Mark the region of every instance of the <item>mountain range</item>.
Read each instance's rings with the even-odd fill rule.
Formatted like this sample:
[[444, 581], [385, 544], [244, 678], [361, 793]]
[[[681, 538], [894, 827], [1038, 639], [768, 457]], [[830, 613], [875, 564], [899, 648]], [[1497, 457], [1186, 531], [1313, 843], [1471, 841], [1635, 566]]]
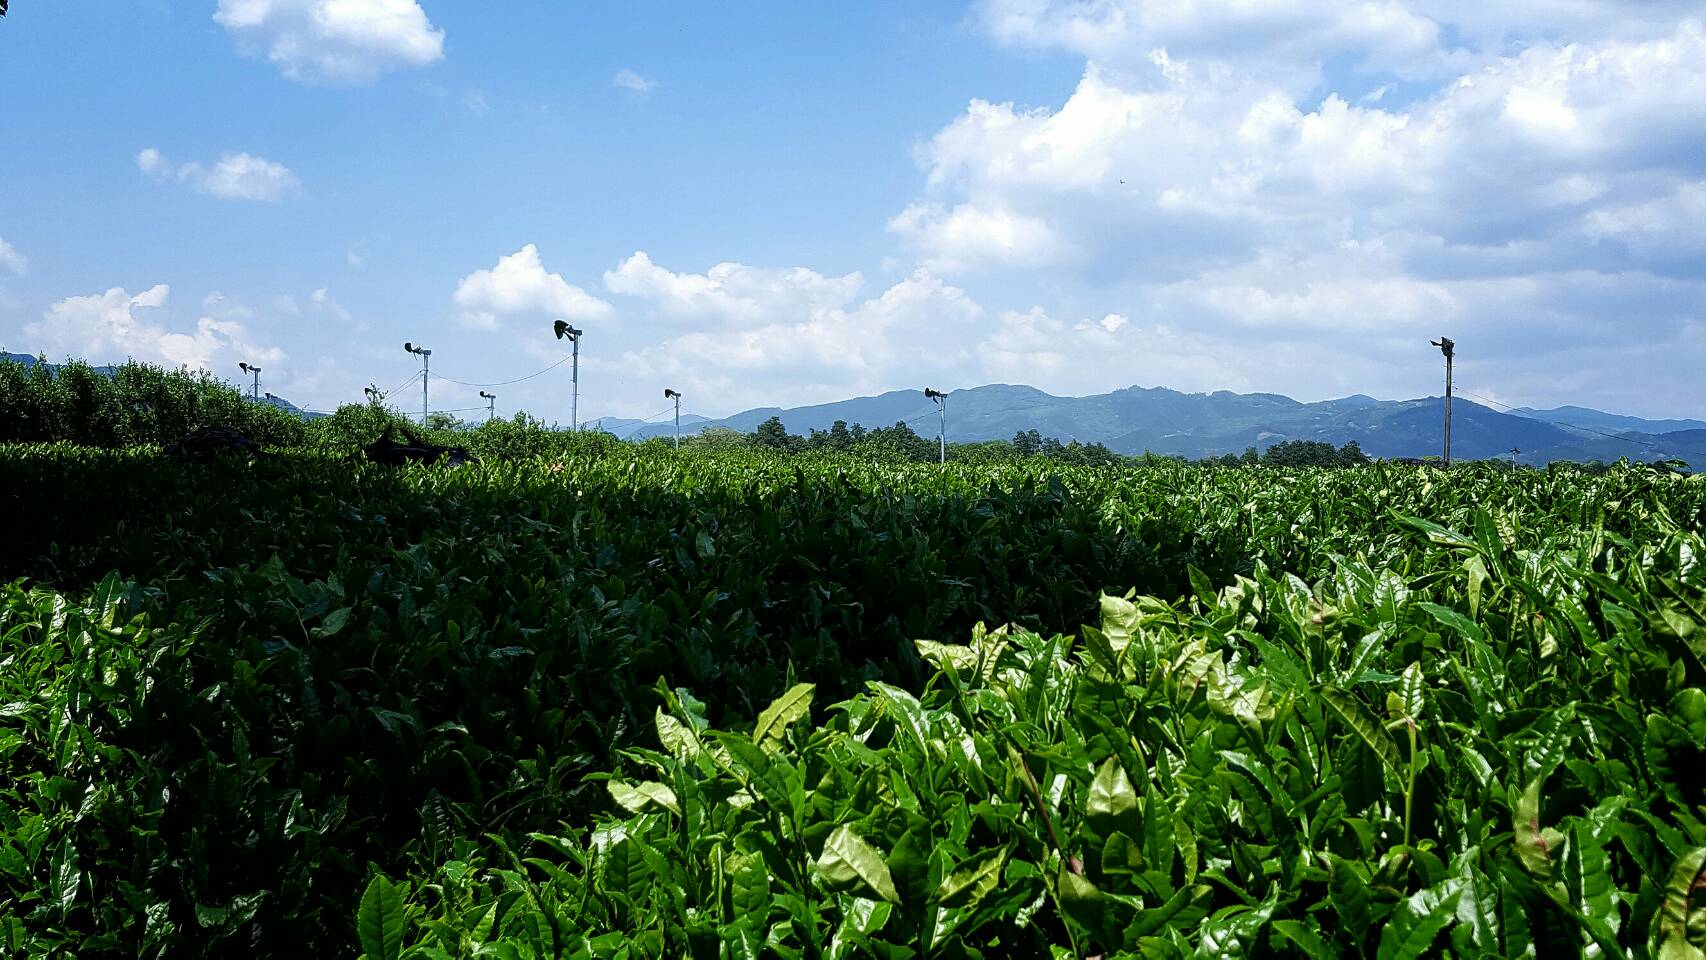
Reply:
[[[1092, 396], [1060, 397], [1028, 386], [999, 384], [952, 391], [947, 398], [947, 439], [957, 442], [1012, 438], [1016, 432], [1032, 430], [1067, 441], [1100, 442], [1117, 452], [1131, 454], [1146, 452], [1197, 458], [1264, 448], [1286, 440], [1326, 441], [1337, 446], [1355, 440], [1368, 455], [1380, 457], [1422, 457], [1441, 453], [1444, 412], [1443, 397], [1381, 401], [1363, 394], [1312, 403], [1270, 393], [1186, 393], [1164, 388], [1132, 387]], [[1679, 459], [1706, 465], [1706, 420], [1648, 420], [1575, 406], [1547, 409], [1515, 408], [1505, 412], [1456, 396], [1452, 401], [1453, 457], [1465, 460], [1515, 456], [1520, 463], [1541, 464], [1554, 460]], [[938, 433], [936, 407], [918, 391], [894, 391], [874, 396], [793, 408], [764, 407], [716, 420], [682, 418], [684, 434], [718, 426], [749, 433], [769, 417], [779, 417], [791, 434], [828, 429], [838, 420], [871, 428], [906, 422], [926, 437]], [[604, 426], [621, 437], [670, 436], [674, 424], [606, 420]]]
[[[1044, 437], [1103, 444], [1118, 453], [1179, 455], [1194, 459], [1267, 447], [1286, 440], [1324, 441], [1339, 446], [1354, 440], [1368, 455], [1379, 457], [1424, 457], [1441, 453], [1444, 401], [1439, 397], [1383, 401], [1362, 394], [1310, 403], [1271, 393], [1186, 393], [1165, 388], [1131, 387], [1099, 395], [1062, 398], [1025, 385], [994, 384], [953, 391], [947, 395], [947, 438], [955, 443], [1012, 438], [1017, 432], [1035, 430]], [[1678, 459], [1706, 467], [1706, 420], [1649, 419], [1575, 406], [1497, 409], [1460, 397], [1453, 397], [1453, 457], [1461, 459], [1506, 458], [1537, 466], [1554, 460]], [[837, 420], [873, 428], [908, 422], [920, 435], [935, 436], [939, 424], [936, 406], [919, 391], [907, 390], [808, 406], [755, 408], [717, 420], [687, 413], [680, 420], [684, 436], [715, 427], [750, 433], [768, 418], [778, 417], [791, 434], [830, 429]], [[628, 439], [672, 436], [674, 422], [603, 417], [586, 424]], [[304, 417], [320, 416], [270, 394], [267, 401]], [[0, 359], [35, 365], [36, 357], [0, 352]]]

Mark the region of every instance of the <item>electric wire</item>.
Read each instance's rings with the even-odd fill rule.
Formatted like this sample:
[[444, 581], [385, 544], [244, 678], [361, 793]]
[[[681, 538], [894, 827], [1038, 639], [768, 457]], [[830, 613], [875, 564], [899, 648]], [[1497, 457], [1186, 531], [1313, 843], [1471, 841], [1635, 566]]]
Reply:
[[658, 417], [671, 412], [673, 409], [673, 405], [657, 413], [647, 417], [635, 424], [631, 424], [621, 436], [622, 439], [626, 439], [646, 426], [650, 425], [650, 421], [654, 420]]
[[921, 420], [933, 417], [938, 416], [938, 411], [933, 409], [910, 419], [901, 422], [908, 426]]
[[392, 389], [381, 394], [380, 397], [381, 401], [388, 399], [393, 395], [416, 382], [417, 379], [412, 373], [407, 379]]
[[498, 382], [484, 383], [469, 382], [447, 377], [437, 373], [431, 374], [432, 378], [466, 386], [487, 387], [503, 386], [526, 381], [542, 375], [570, 361], [573, 356], [566, 356], [556, 362], [541, 370], [523, 377]]

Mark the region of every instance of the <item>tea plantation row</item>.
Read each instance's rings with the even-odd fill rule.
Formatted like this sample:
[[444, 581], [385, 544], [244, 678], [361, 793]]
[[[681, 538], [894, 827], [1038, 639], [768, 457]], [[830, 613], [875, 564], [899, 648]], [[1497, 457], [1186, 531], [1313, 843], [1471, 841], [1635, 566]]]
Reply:
[[1706, 573], [1699, 565], [1706, 484], [1651, 472], [1329, 471], [888, 467], [850, 460], [632, 452], [451, 470], [389, 470], [307, 455], [188, 467], [145, 452], [0, 446], [1, 578], [13, 581], [0, 598], [0, 953], [135, 956], [290, 954], [783, 957], [1266, 954], [1468, 955], [1696, 949], [1690, 892], [1706, 854], [1700, 768]]

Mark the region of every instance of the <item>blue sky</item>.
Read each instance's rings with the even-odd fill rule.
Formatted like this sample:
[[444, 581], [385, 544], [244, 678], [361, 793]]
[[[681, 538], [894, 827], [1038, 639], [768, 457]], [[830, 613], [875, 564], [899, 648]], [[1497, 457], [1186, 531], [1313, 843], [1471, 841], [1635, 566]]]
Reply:
[[[322, 409], [404, 381], [416, 367], [402, 340], [432, 346], [435, 373], [476, 383], [523, 377], [561, 356], [548, 326], [559, 315], [583, 327], [582, 416], [656, 414], [666, 385], [707, 416], [910, 387], [1025, 381], [1056, 393], [1091, 393], [1128, 385], [1398, 397], [1438, 392], [1438, 358], [1425, 341], [1444, 332], [1460, 342], [1460, 383], [1473, 394], [1511, 404], [1576, 403], [1653, 416], [1706, 414], [1706, 360], [1706, 28], [1691, 4], [1541, 0], [1514, 11], [1454, 0], [1380, 2], [1322, 11], [1266, 0], [1159, 4], [1141, 0], [997, 0], [960, 4], [480, 5], [428, 0], [216, 0], [130, 3], [18, 0], [0, 26], [0, 88], [14, 92], [0, 117], [8, 173], [0, 195], [0, 348], [108, 362], [128, 356], [235, 376], [239, 360], [262, 363], [265, 389]], [[567, 420], [566, 368], [497, 391], [499, 408]], [[472, 407], [476, 388], [435, 380], [434, 407]]]

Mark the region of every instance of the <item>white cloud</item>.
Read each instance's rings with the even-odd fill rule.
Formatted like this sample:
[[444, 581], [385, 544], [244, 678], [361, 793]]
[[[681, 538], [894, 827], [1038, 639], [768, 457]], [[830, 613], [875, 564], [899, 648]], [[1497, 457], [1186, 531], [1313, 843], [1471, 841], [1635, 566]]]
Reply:
[[1696, 259], [1706, 254], [1706, 179], [1681, 183], [1671, 192], [1648, 199], [1596, 208], [1586, 213], [1582, 225], [1583, 232], [1595, 241], [1622, 243], [1642, 260], [1663, 261], [1686, 258]]
[[1318, 361], [1334, 362], [1350, 380], [1369, 370], [1332, 343], [1311, 348], [1281, 343], [1251, 351], [1249, 339], [1206, 333], [1165, 321], [1133, 322], [1116, 313], [1097, 320], [1066, 321], [1052, 316], [1040, 306], [1024, 311], [1003, 311], [976, 344], [968, 367], [969, 382], [1024, 383], [1058, 395], [1080, 395], [1118, 390], [1135, 385], [1162, 386], [1184, 391], [1291, 389], [1318, 394], [1324, 384], [1312, 373], [1305, 384], [1302, 372]]
[[746, 289], [748, 306], [730, 311], [726, 302], [691, 297], [677, 305], [693, 308], [705, 321], [687, 332], [594, 364], [615, 377], [642, 383], [666, 383], [687, 393], [691, 407], [724, 413], [760, 404], [821, 402], [926, 382], [953, 383], [969, 369], [970, 343], [983, 310], [966, 293], [924, 270], [917, 271], [873, 297], [853, 303], [848, 278], [815, 277], [807, 286], [834, 291], [803, 311], [798, 289], [774, 281], [797, 271], [778, 271], [724, 263], [723, 274], [747, 274], [764, 280]]
[[602, 277], [607, 290], [613, 293], [643, 299], [653, 304], [661, 316], [671, 320], [711, 319], [743, 327], [843, 306], [854, 298], [864, 282], [858, 272], [832, 278], [802, 267], [781, 270], [758, 268], [730, 262], [718, 263], [703, 274], [676, 273], [656, 265], [645, 251], [638, 251]]
[[444, 31], [434, 27], [416, 0], [220, 0], [213, 18], [231, 33], [242, 49], [263, 55], [292, 80], [349, 83], [369, 82], [388, 69], [428, 65], [443, 56]]
[[14, 246], [0, 238], [0, 272], [8, 272], [19, 275], [23, 274], [27, 266], [27, 259], [16, 250]]
[[283, 165], [247, 153], [227, 152], [210, 168], [194, 161], [174, 166], [157, 149], [147, 148], [137, 153], [136, 162], [141, 172], [162, 181], [186, 183], [198, 191], [221, 199], [269, 202], [278, 202], [297, 192], [301, 186], [293, 172]]
[[1524, 3], [1488, 3], [1477, 0], [1365, 0], [1353, 3], [1298, 4], [1289, 0], [982, 0], [977, 9], [982, 26], [999, 42], [1018, 46], [1071, 51], [1108, 66], [1134, 66], [1159, 48], [1217, 72], [1261, 77], [1300, 92], [1320, 80], [1323, 63], [1337, 57], [1365, 73], [1415, 79], [1453, 77], [1520, 48], [1563, 36], [1587, 42], [1643, 38], [1699, 11], [1689, 0], [1653, 0], [1637, 4], [1610, 0], [1534, 0]]
[[488, 328], [496, 327], [499, 316], [532, 314], [573, 321], [603, 319], [614, 315], [610, 304], [567, 282], [560, 274], [546, 272], [535, 244], [527, 244], [514, 254], [501, 257], [493, 268], [476, 271], [462, 278], [452, 298], [462, 312], [463, 319], [471, 325]]
[[1394, 231], [1434, 235], [1455, 246], [1549, 242], [1590, 209], [1655, 199], [1706, 173], [1706, 128], [1687, 119], [1706, 114], [1706, 26], [1687, 21], [1648, 41], [1556, 46], [1540, 43], [1460, 78], [1400, 110], [1353, 104], [1332, 93], [1307, 109], [1281, 88], [1238, 76], [1217, 77], [1168, 60], [1143, 81], [1088, 65], [1075, 92], [1056, 110], [975, 101], [919, 151], [928, 172], [927, 194], [898, 214], [891, 226], [942, 269], [1046, 263], [1058, 258], [1104, 274], [1174, 276], [1248, 260], [1267, 246], [1303, 243], [1330, 246], [1344, 238], [1373, 239]]
[[[1317, 398], [1351, 391], [1410, 396], [1439, 390], [1416, 345], [1445, 331], [1460, 341], [1469, 374], [1486, 388], [1559, 403], [1617, 394], [1629, 408], [1663, 412], [1663, 396], [1688, 396], [1691, 372], [1706, 363], [1706, 296], [1706, 126], [1706, 31], [1694, 6], [1542, 0], [1545, 15], [1525, 6], [1414, 2], [1305, 7], [1262, 0], [1147, 2], [1142, 0], [988, 0], [982, 20], [1004, 42], [1077, 51], [1087, 57], [1080, 83], [1061, 103], [1040, 107], [976, 100], [917, 149], [926, 180], [888, 227], [937, 272], [1010, 290], [1040, 287], [1071, 303], [1100, 302], [1117, 311], [1100, 321], [1058, 321], [1046, 310], [1002, 313], [977, 349], [982, 374], [1080, 392], [1147, 380], [1188, 389], [1258, 388]], [[1595, 343], [1606, 360], [1548, 380], [1549, 373]], [[1645, 399], [1616, 385], [1636, 382], [1652, 386]]]
[[172, 368], [186, 367], [223, 373], [241, 360], [264, 365], [280, 363], [286, 355], [278, 348], [253, 342], [241, 320], [211, 315], [218, 312], [218, 296], [204, 304], [211, 314], [200, 316], [189, 330], [178, 329], [155, 313], [166, 305], [170, 287], [161, 283], [135, 295], [116, 287], [100, 294], [68, 297], [51, 306], [40, 321], [25, 326], [23, 332], [32, 349], [54, 358], [73, 356], [99, 364], [128, 358]]
[[315, 310], [322, 311], [342, 325], [349, 325], [354, 322], [354, 318], [348, 309], [336, 300], [326, 288], [318, 288], [311, 294], [310, 303]]
[[475, 116], [484, 116], [490, 112], [490, 104], [484, 92], [476, 89], [470, 89], [463, 94], [462, 105], [467, 111]]
[[969, 203], [959, 205], [950, 210], [936, 203], [915, 203], [891, 219], [887, 228], [916, 248], [926, 252], [926, 262], [936, 270], [956, 270], [979, 264], [1040, 266], [1057, 260], [1067, 253], [1067, 246], [1042, 218], [1015, 214], [999, 206], [982, 207]]
[[657, 86], [656, 81], [649, 79], [630, 69], [622, 69], [615, 74], [612, 81], [614, 86], [632, 91], [643, 95], [648, 93]]
[[139, 168], [143, 173], [152, 176], [169, 176], [171, 172], [168, 165], [160, 151], [154, 148], [145, 148], [137, 154], [136, 161]]

